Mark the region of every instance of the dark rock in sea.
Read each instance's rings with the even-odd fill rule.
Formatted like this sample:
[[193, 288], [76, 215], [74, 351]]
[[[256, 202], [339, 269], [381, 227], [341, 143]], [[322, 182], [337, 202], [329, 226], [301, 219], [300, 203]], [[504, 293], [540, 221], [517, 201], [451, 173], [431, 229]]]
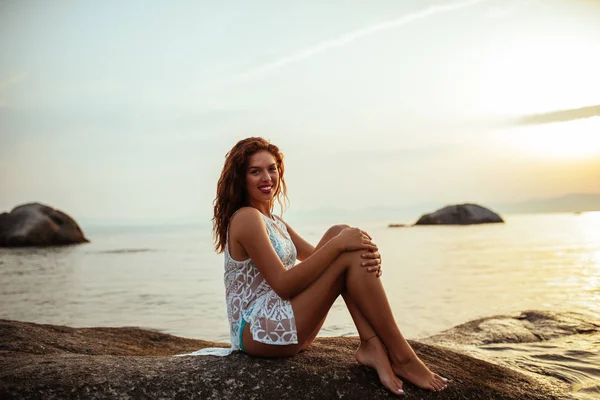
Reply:
[[31, 203], [17, 206], [9, 213], [4, 213], [0, 214], [0, 247], [42, 246], [76, 244], [88, 242], [78, 224], [69, 216], [61, 211], [39, 203]]
[[393, 228], [404, 227], [408, 227], [409, 225], [397, 223], [390, 223], [388, 226], [388, 228]]
[[[359, 343], [358, 338], [318, 338], [309, 350], [289, 359], [261, 359], [237, 352], [227, 357], [204, 356], [188, 357], [172, 357], [171, 355], [224, 344], [193, 340], [136, 328], [87, 328], [81, 329], [4, 320], [0, 320], [0, 399], [70, 399], [74, 398], [97, 399], [115, 398], [244, 399], [370, 399], [397, 398], [382, 387], [374, 371], [357, 363], [353, 355]], [[451, 379], [449, 386], [443, 393], [428, 392], [405, 382], [407, 398], [417, 399], [474, 400], [549, 400], [562, 398], [566, 387], [509, 368], [497, 365], [442, 347], [411, 341], [416, 352], [433, 370]]]
[[504, 223], [503, 219], [497, 214], [487, 208], [474, 204], [460, 204], [447, 206], [432, 213], [426, 214], [421, 216], [415, 225], [464, 225], [490, 223]]

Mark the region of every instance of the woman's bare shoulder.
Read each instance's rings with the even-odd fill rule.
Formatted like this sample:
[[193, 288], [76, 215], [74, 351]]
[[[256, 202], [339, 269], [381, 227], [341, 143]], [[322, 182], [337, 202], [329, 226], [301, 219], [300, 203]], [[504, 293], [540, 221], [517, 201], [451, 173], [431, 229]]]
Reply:
[[250, 230], [263, 227], [264, 223], [262, 219], [261, 214], [258, 210], [252, 207], [242, 207], [235, 212], [230, 221], [230, 230], [233, 232], [242, 227], [246, 230], [250, 229]]

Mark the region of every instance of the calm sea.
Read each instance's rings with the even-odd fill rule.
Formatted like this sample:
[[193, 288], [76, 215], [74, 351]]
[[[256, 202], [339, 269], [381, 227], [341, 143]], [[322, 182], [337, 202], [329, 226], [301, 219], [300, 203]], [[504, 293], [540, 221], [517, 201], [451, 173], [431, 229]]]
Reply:
[[[369, 232], [381, 249], [384, 272], [382, 278], [400, 328], [408, 338], [424, 337], [473, 319], [528, 310], [577, 311], [600, 315], [600, 212], [579, 214], [507, 215], [505, 224], [473, 226], [386, 228], [388, 221], [350, 221]], [[224, 297], [223, 274], [223, 256], [213, 253], [210, 226], [180, 225], [135, 227], [87, 226], [82, 227], [92, 242], [84, 245], [56, 248], [0, 249], [0, 318], [74, 326], [139, 326], [182, 336], [221, 341], [228, 341], [228, 325]], [[351, 319], [340, 299], [333, 307], [320, 334], [326, 336], [357, 335]], [[315, 244], [330, 224], [287, 221], [305, 238]], [[597, 380], [600, 343], [592, 343], [584, 376]]]

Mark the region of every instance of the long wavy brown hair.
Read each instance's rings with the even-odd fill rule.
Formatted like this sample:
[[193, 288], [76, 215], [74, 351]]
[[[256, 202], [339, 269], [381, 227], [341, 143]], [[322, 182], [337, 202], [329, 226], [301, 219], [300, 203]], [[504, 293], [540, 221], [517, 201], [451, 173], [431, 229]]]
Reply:
[[225, 156], [225, 163], [218, 182], [216, 197], [214, 201], [213, 231], [216, 253], [223, 253], [227, 240], [227, 233], [229, 221], [235, 212], [242, 207], [250, 205], [246, 187], [246, 176], [250, 157], [260, 151], [266, 150], [275, 158], [279, 176], [279, 182], [270, 205], [271, 213], [273, 210], [274, 202], [276, 198], [282, 213], [289, 202], [284, 175], [284, 157], [279, 148], [261, 137], [251, 137], [239, 141]]

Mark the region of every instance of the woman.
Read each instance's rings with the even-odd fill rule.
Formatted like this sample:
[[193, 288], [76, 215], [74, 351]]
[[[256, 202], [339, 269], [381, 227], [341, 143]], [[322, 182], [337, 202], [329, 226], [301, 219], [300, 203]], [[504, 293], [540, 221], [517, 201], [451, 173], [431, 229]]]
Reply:
[[248, 138], [238, 142], [227, 155], [224, 167], [219, 180], [214, 207], [213, 227], [217, 252], [224, 252], [226, 294], [232, 349], [239, 349], [253, 356], [274, 357], [290, 357], [309, 346], [317, 335], [329, 310], [338, 296], [342, 295], [359, 333], [361, 342], [356, 354], [357, 361], [376, 370], [383, 385], [395, 394], [403, 394], [401, 377], [422, 388], [437, 391], [445, 389], [447, 380], [431, 372], [416, 355], [397, 327], [380, 280], [381, 261], [377, 246], [372, 242], [370, 236], [357, 228], [335, 226], [329, 229], [315, 248], [301, 237], [284, 221], [272, 214], [275, 199], [283, 207], [282, 201], [287, 201], [283, 156], [276, 146], [261, 138]]

